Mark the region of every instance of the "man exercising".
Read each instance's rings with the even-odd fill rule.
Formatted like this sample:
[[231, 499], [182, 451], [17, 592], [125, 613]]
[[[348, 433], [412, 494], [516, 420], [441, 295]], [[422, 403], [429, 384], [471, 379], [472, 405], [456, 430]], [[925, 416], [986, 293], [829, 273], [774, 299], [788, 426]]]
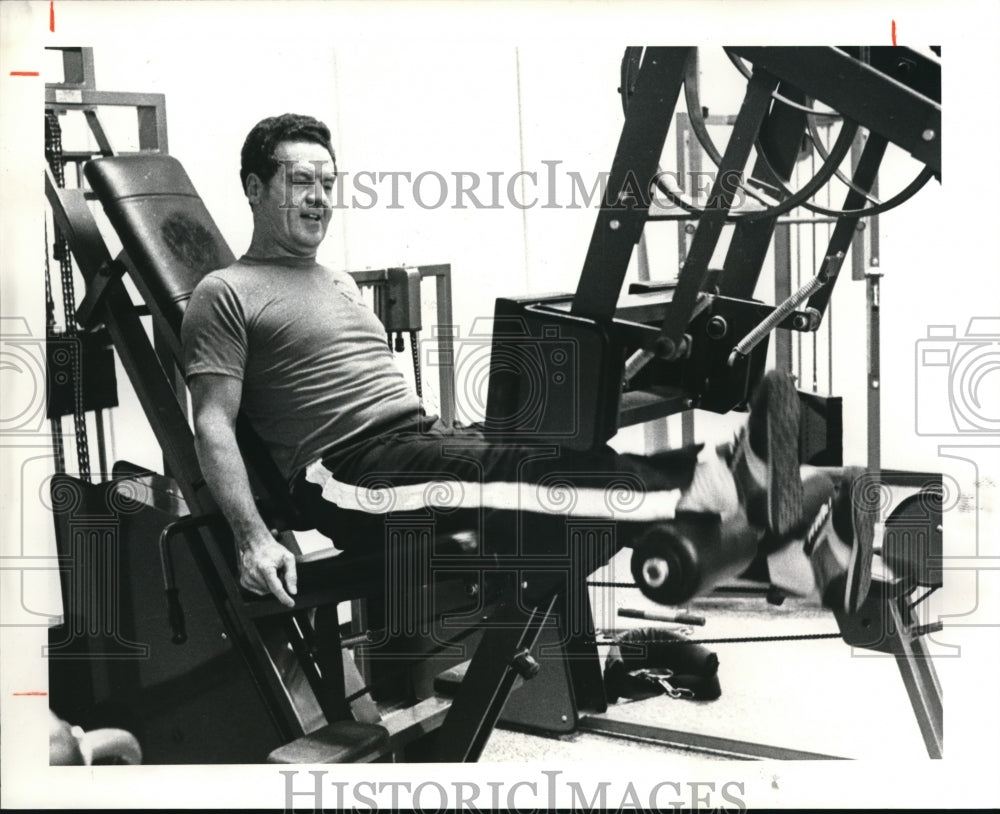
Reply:
[[[804, 516], [803, 485], [798, 459], [798, 398], [789, 376], [771, 372], [755, 392], [747, 428], [734, 445], [720, 451], [691, 447], [646, 457], [618, 454], [608, 448], [586, 453], [549, 444], [494, 444], [476, 428], [449, 428], [425, 413], [393, 362], [381, 323], [363, 301], [350, 275], [318, 265], [315, 258], [330, 221], [337, 162], [327, 126], [311, 117], [287, 114], [262, 120], [249, 132], [241, 153], [241, 179], [255, 225], [249, 249], [232, 266], [208, 274], [193, 291], [182, 328], [185, 370], [192, 397], [197, 453], [207, 482], [232, 529], [238, 546], [241, 585], [256, 594], [270, 593], [291, 608], [297, 589], [296, 557], [275, 540], [256, 507], [235, 435], [236, 414], [242, 410], [288, 480], [293, 500], [310, 522], [345, 550], [384, 538], [385, 517], [417, 512], [432, 516], [438, 533], [473, 529], [483, 553], [512, 555], [565, 554], [568, 518], [614, 519], [617, 546], [629, 544], [641, 531], [687, 514], [713, 516], [726, 540], [752, 536], [773, 553], [782, 552], [805, 563], [805, 588], [820, 590], [826, 603], [855, 609], [865, 594], [870, 563], [870, 522], [852, 506], [849, 493], [821, 473], [808, 474], [809, 516]], [[814, 550], [820, 534], [826, 542], [823, 562], [809, 560], [798, 537]]]

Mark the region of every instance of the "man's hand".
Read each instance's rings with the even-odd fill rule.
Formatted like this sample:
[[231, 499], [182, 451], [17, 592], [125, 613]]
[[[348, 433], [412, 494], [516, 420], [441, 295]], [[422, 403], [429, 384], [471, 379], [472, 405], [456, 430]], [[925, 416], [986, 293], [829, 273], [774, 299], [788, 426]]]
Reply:
[[260, 595], [273, 594], [283, 605], [294, 607], [294, 596], [297, 592], [297, 575], [294, 555], [285, 547], [272, 538], [259, 544], [251, 546], [241, 551], [239, 568], [240, 572], [240, 584], [246, 589]]

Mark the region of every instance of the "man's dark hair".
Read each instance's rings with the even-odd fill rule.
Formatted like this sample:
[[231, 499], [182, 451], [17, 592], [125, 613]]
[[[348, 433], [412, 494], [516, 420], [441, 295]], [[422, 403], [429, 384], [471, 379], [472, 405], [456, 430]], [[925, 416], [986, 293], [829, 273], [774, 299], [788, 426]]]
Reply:
[[275, 160], [274, 153], [280, 143], [290, 141], [305, 141], [319, 144], [328, 150], [336, 168], [336, 157], [332, 146], [330, 130], [324, 123], [310, 116], [287, 113], [279, 116], [265, 118], [252, 128], [245, 141], [241, 153], [241, 181], [245, 192], [248, 177], [252, 173], [257, 175], [265, 184], [269, 182], [279, 167], [279, 162]]

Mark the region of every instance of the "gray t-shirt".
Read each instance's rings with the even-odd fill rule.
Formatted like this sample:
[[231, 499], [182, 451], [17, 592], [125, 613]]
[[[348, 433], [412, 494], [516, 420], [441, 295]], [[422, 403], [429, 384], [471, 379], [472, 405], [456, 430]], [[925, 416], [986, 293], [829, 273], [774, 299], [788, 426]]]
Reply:
[[379, 425], [419, 414], [419, 401], [395, 365], [382, 324], [362, 298], [353, 279], [347, 273], [328, 269], [311, 259], [259, 260], [244, 257], [228, 268], [210, 273], [196, 286], [184, 316], [182, 335], [186, 378], [205, 373], [229, 375], [243, 381], [241, 409], [269, 449], [279, 469], [288, 479], [331, 447], [355, 440]]

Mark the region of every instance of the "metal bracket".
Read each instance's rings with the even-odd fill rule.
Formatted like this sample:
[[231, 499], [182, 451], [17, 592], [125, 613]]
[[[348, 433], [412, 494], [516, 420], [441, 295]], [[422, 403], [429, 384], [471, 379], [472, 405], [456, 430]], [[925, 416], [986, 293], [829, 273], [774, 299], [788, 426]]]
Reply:
[[106, 260], [99, 268], [88, 284], [86, 293], [76, 312], [77, 323], [87, 328], [94, 328], [102, 322], [100, 312], [104, 304], [104, 295], [110, 282], [122, 279], [127, 270], [126, 266], [119, 258]]

